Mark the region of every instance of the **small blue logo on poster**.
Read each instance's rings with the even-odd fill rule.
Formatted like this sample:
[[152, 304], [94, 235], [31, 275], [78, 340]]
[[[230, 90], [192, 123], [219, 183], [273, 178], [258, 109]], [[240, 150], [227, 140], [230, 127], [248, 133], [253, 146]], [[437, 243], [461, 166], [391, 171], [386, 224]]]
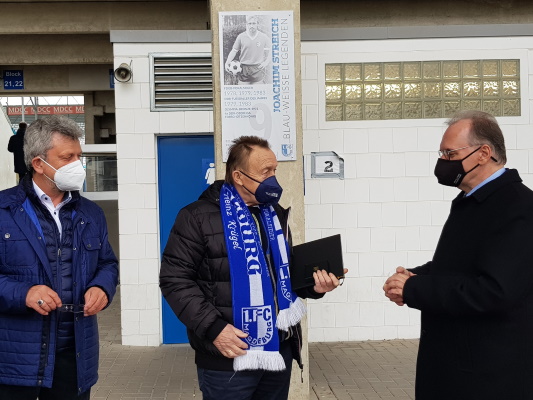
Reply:
[[293, 151], [293, 145], [291, 144], [282, 144], [282, 154], [287, 157], [292, 155]]

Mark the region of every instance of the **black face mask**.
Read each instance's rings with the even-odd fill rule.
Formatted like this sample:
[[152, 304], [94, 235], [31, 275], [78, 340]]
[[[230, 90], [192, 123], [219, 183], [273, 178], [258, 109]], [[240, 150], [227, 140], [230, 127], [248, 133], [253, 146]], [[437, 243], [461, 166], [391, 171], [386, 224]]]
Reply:
[[434, 173], [438, 180], [438, 183], [443, 185], [448, 186], [456, 187], [460, 185], [464, 177], [469, 173], [478, 167], [481, 164], [478, 164], [467, 172], [465, 172], [462, 162], [483, 147], [481, 146], [475, 150], [462, 159], [460, 160], [449, 160], [441, 158], [438, 158]]

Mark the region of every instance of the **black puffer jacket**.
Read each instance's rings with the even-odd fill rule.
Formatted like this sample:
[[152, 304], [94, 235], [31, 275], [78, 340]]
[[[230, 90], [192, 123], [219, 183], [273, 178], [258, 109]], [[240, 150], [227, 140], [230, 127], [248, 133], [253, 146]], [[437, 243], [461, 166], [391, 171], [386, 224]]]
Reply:
[[[224, 181], [215, 181], [200, 197], [198, 201], [192, 203], [180, 210], [170, 234], [163, 254], [160, 275], [160, 287], [165, 298], [179, 319], [187, 328], [189, 340], [196, 354], [196, 364], [204, 369], [233, 371], [233, 360], [223, 356], [214, 345], [213, 341], [228, 323], [233, 324], [232, 298], [229, 266], [219, 202], [220, 191]], [[300, 349], [301, 345], [301, 329], [298, 324], [295, 334], [290, 338], [293, 351], [293, 357], [302, 368]], [[288, 212], [280, 206], [275, 207], [284, 231], [286, 232]], [[324, 294], [318, 294], [311, 288], [298, 291], [298, 296], [305, 298], [321, 298]]]

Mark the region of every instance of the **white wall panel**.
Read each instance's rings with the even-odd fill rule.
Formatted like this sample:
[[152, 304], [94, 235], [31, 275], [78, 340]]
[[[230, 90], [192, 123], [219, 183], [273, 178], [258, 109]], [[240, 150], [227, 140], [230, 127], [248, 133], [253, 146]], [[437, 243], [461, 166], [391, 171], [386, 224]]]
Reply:
[[373, 128], [368, 130], [369, 150], [370, 153], [385, 153], [393, 151], [393, 128]]

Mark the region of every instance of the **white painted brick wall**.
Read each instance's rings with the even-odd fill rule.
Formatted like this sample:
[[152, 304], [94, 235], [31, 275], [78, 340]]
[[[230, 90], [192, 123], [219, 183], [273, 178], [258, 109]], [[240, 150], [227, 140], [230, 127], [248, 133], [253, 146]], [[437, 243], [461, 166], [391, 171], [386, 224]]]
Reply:
[[407, 215], [407, 203], [397, 202], [390, 202], [382, 204], [382, 222], [383, 226], [388, 226], [392, 227], [396, 226], [401, 227], [406, 225]]
[[319, 131], [318, 135], [319, 139], [319, 151], [333, 151], [339, 153], [343, 153], [344, 145], [343, 141], [344, 135], [342, 130], [332, 130], [327, 132], [323, 131]]
[[378, 252], [360, 252], [359, 255], [359, 277], [374, 277], [383, 275], [383, 254]]
[[396, 250], [403, 251], [407, 251], [420, 250], [420, 227], [406, 227], [398, 228], [396, 235]]
[[428, 127], [418, 128], [418, 146], [417, 150], [426, 152], [430, 153], [432, 158], [435, 158], [437, 155], [437, 151], [439, 148], [442, 136], [446, 127], [443, 123], [442, 127]]
[[[517, 131], [518, 127], [513, 125], [506, 125], [504, 131], [503, 131], [505, 142], [506, 149], [516, 149], [517, 147]], [[525, 130], [527, 131], [531, 131], [530, 127], [526, 125]]]
[[521, 149], [519, 150], [511, 150], [507, 151], [507, 167], [516, 169], [519, 171], [529, 171], [529, 150], [525, 149]]
[[319, 150], [319, 132], [320, 131], [311, 129], [307, 131], [308, 133], [307, 137], [309, 138], [304, 141], [303, 146], [304, 155], [308, 155], [312, 152], [320, 151]]
[[419, 189], [419, 201], [434, 200], [442, 200], [444, 195], [443, 194], [443, 190], [444, 192], [443, 186], [439, 185], [435, 185], [435, 176], [429, 177], [421, 177], [418, 179]]
[[369, 142], [368, 131], [365, 129], [344, 129], [344, 153], [367, 153], [369, 150]]
[[395, 244], [396, 229], [388, 227], [383, 227], [379, 228], [371, 228], [371, 252], [379, 252], [380, 255], [383, 252], [390, 251], [394, 251], [396, 247]]
[[[430, 157], [432, 160], [431, 164], [434, 164], [435, 157], [432, 153], [428, 152], [405, 152], [405, 175], [409, 177], [416, 177], [427, 176], [434, 171], [430, 169]], [[401, 176], [400, 174], [395, 176]]]
[[384, 252], [384, 272], [385, 276], [391, 276], [395, 271], [396, 267], [401, 266], [408, 266], [408, 251], [395, 251], [393, 252]]
[[357, 205], [358, 221], [357, 227], [378, 227], [382, 226], [382, 215], [381, 204], [377, 203], [362, 203]]
[[361, 203], [368, 202], [370, 198], [370, 193], [369, 180], [365, 179], [350, 179], [345, 181], [345, 200], [354, 203]]
[[357, 217], [358, 207], [356, 204], [337, 204], [332, 210], [332, 222], [333, 226], [340, 228], [347, 228], [349, 227], [358, 226], [358, 221]]
[[[352, 227], [341, 217], [346, 207], [331, 202], [333, 221], [327, 224], [328, 231], [337, 226], [346, 230], [345, 263], [354, 265], [344, 283], [347, 293], [347, 304], [339, 304], [327, 295], [319, 302], [336, 304], [335, 327], [310, 328], [309, 340], [355, 340], [408, 338], [419, 337], [420, 311], [398, 306], [383, 297], [382, 286], [385, 280], [399, 265], [410, 267], [420, 265], [430, 260], [448, 214], [451, 200], [458, 195], [457, 189], [438, 185], [433, 173], [441, 138], [446, 127], [444, 119], [424, 120], [325, 122], [323, 83], [324, 63], [350, 62], [458, 59], [465, 58], [521, 58], [523, 113], [519, 118], [499, 118], [508, 151], [509, 166], [518, 168], [525, 183], [533, 186], [533, 129], [530, 118], [533, 107], [533, 81], [530, 77], [533, 66], [531, 38], [450, 39], [335, 42], [302, 43], [302, 52], [306, 63], [311, 62], [318, 91], [319, 138], [326, 137], [329, 131], [334, 132], [335, 149], [327, 148], [322, 140], [319, 147], [313, 144], [317, 135], [314, 123], [307, 143], [308, 131], [304, 124], [304, 151], [306, 155], [316, 151], [337, 150], [339, 129], [343, 131], [345, 164], [345, 203], [353, 205], [357, 208], [357, 225]], [[320, 229], [320, 225], [308, 220], [315, 217], [306, 213], [307, 224], [313, 226], [313, 237]], [[324, 308], [312, 308], [309, 313], [326, 312]], [[350, 312], [360, 314], [343, 319], [342, 315]], [[321, 197], [321, 204], [328, 204], [328, 198]], [[355, 155], [355, 159], [347, 161], [347, 154]], [[347, 320], [358, 321], [358, 325], [347, 324]], [[308, 75], [306, 84], [309, 91], [309, 80], [315, 79]], [[315, 201], [318, 195], [314, 194], [308, 200]], [[307, 176], [306, 181], [316, 181]]]
[[406, 165], [407, 167], [406, 159], [406, 155], [403, 153], [382, 153], [381, 156], [381, 176], [386, 177], [393, 177], [402, 176], [406, 175]]
[[381, 176], [380, 159], [380, 154], [356, 154], [356, 165], [357, 177], [363, 178], [368, 177], [373, 178], [377, 178]]
[[395, 152], [400, 153], [404, 153], [410, 151], [414, 151], [418, 149], [418, 133], [416, 129], [410, 128], [393, 128], [393, 147]]
[[374, 128], [368, 130], [369, 150], [370, 153], [385, 153], [393, 151], [393, 128]]
[[380, 327], [384, 326], [385, 317], [384, 316], [384, 308], [385, 302], [360, 302], [360, 326], [365, 326]]
[[122, 259], [120, 265], [120, 269], [121, 273], [120, 280], [121, 285], [128, 285], [139, 284], [139, 269], [138, 260], [126, 259]]
[[[469, 58], [521, 58], [523, 117], [500, 119], [508, 150], [509, 166], [518, 168], [525, 183], [533, 187], [533, 129], [530, 118], [533, 108], [533, 76], [533, 56], [530, 38], [498, 38], [333, 42], [302, 42], [302, 124], [304, 128], [306, 239], [311, 240], [341, 232], [345, 264], [350, 270], [343, 286], [320, 301], [309, 301], [309, 341], [320, 341], [410, 338], [419, 336], [420, 312], [404, 307], [396, 307], [383, 296], [382, 285], [398, 265], [411, 267], [430, 261], [452, 200], [458, 193], [455, 188], [446, 188], [437, 184], [433, 171], [442, 134], [446, 127], [443, 119], [420, 120], [325, 122], [323, 83], [325, 62], [396, 61], [419, 59], [462, 59], [466, 53]], [[156, 134], [203, 133], [213, 131], [213, 112], [149, 112], [149, 52], [210, 52], [210, 43], [195, 44], [114, 44], [115, 65], [132, 60], [135, 72], [132, 83], [115, 85], [119, 190], [119, 220], [121, 253], [122, 311], [123, 345], [159, 345], [161, 341], [161, 296], [157, 285], [160, 257], [157, 209]], [[311, 179], [309, 155], [318, 151], [335, 151], [345, 160], [345, 180]]]
[[406, 202], [406, 217], [407, 215], [406, 225], [410, 226], [431, 225], [431, 208], [429, 202]]
[[345, 189], [343, 180], [333, 179], [325, 179], [321, 181], [320, 189], [321, 191], [321, 204], [328, 204], [345, 203]]
[[346, 252], [366, 252], [370, 251], [370, 228], [349, 228], [346, 231], [347, 241]]
[[394, 179], [394, 201], [418, 201], [418, 178], [408, 177], [400, 177]]
[[[349, 287], [347, 284], [349, 280], [348, 276], [359, 276], [359, 268], [358, 253], [349, 252], [345, 249], [347, 249], [347, 244], [344, 249], [343, 260], [344, 266], [349, 269], [349, 273], [347, 278], [345, 280], [343, 285], [343, 289], [349, 296]], [[343, 237], [347, 237], [346, 233]], [[328, 298], [329, 300], [329, 295]]]
[[212, 112], [150, 112], [150, 87], [149, 52], [210, 52], [210, 43], [186, 45], [173, 44], [151, 45], [114, 45], [115, 63], [132, 61], [132, 66], [135, 72], [131, 83], [115, 85], [117, 140], [117, 164], [119, 180], [119, 239], [121, 251], [120, 274], [121, 274], [122, 342], [126, 345], [157, 346], [161, 344], [161, 295], [158, 284], [160, 261], [157, 185], [156, 134], [201, 133], [213, 131]]
[[370, 189], [370, 202], [377, 202], [381, 203], [394, 201], [395, 197], [395, 184], [394, 179], [390, 178], [382, 178], [378, 179], [372, 179], [369, 181]]

